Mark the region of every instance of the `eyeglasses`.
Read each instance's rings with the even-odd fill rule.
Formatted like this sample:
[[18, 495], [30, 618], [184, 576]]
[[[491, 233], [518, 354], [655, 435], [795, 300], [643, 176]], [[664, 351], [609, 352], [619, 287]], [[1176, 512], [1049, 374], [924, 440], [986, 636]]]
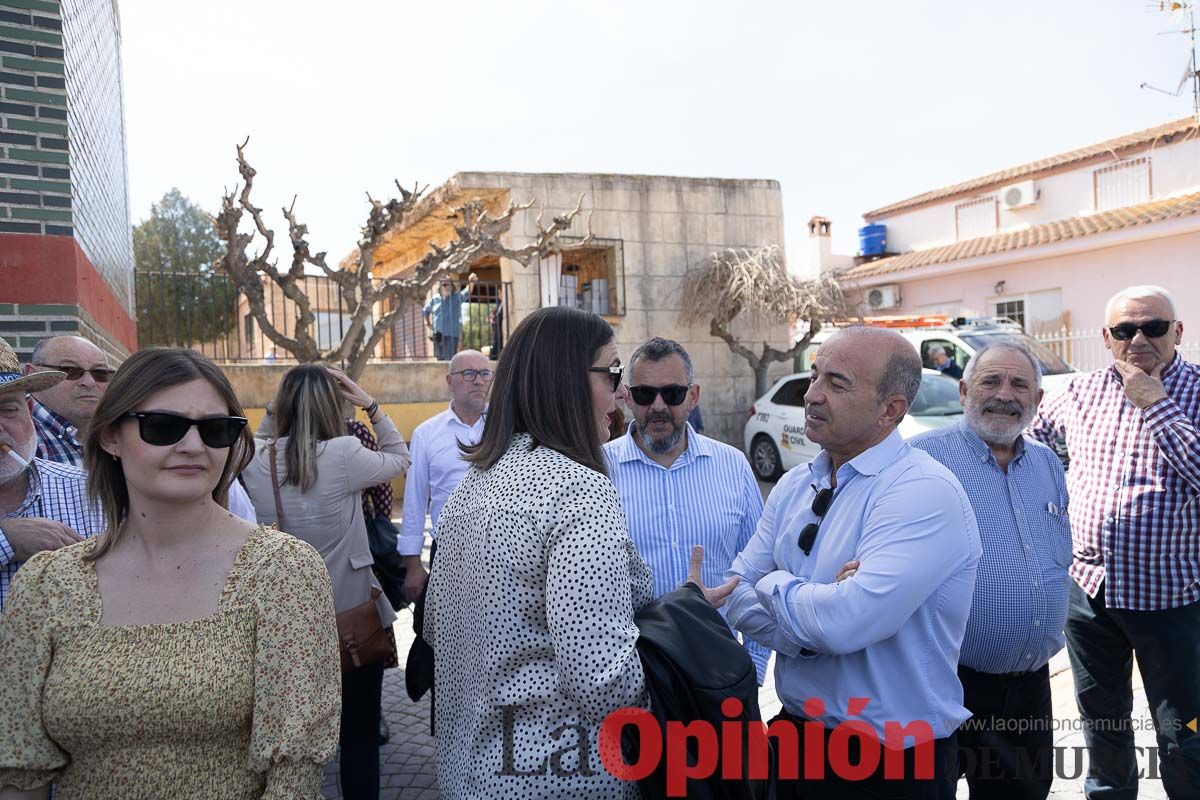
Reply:
[[638, 385], [629, 387], [630, 394], [636, 405], [649, 406], [653, 404], [657, 396], [661, 395], [665, 404], [669, 406], [678, 406], [684, 402], [690, 387], [685, 385], [671, 385], [659, 387]]
[[1132, 340], [1139, 330], [1149, 338], [1158, 338], [1166, 334], [1170, 329], [1173, 320], [1162, 320], [1156, 319], [1141, 323], [1122, 323], [1109, 327], [1109, 331], [1113, 338], [1120, 341]]
[[90, 374], [93, 380], [98, 383], [107, 383], [115, 372], [115, 370], [104, 368], [97, 368], [87, 369], [71, 366], [44, 364], [37, 364], [36, 366], [65, 373], [66, 380], [73, 381], [79, 380], [85, 372]]
[[612, 382], [612, 391], [616, 392], [620, 385], [624, 367], [619, 363], [606, 367], [589, 367], [588, 372], [608, 373]]
[[816, 538], [822, 520], [832, 503], [835, 491], [831, 488], [824, 488], [817, 491], [810, 510], [818, 516], [818, 521], [807, 525], [802, 530], [798, 542], [799, 546], [806, 556], [810, 554]]
[[182, 415], [166, 412], [128, 412], [125, 417], [138, 419], [139, 435], [145, 443], [156, 446], [168, 446], [179, 442], [193, 425], [197, 428], [202, 441], [206, 446], [216, 449], [224, 449], [233, 445], [247, 424], [247, 419], [243, 417], [227, 416], [216, 416], [199, 419], [193, 419]]
[[448, 374], [461, 376], [464, 381], [473, 381], [477, 378], [481, 378], [485, 381], [490, 381], [494, 376], [494, 370], [488, 369], [477, 370], [473, 369], [465, 369], [457, 371], [453, 371]]

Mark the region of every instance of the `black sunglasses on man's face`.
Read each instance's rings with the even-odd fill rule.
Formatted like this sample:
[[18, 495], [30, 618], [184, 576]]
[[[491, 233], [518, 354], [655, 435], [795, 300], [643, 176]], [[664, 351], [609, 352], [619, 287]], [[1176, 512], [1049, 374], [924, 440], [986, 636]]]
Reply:
[[1166, 320], [1156, 319], [1141, 323], [1128, 322], [1110, 326], [1108, 330], [1113, 338], [1119, 341], [1128, 341], [1133, 339], [1139, 330], [1148, 338], [1158, 338], [1163, 336], [1170, 330], [1173, 320]]
[[84, 373], [88, 373], [96, 383], [107, 383], [115, 372], [115, 370], [104, 368], [83, 368], [75, 366], [44, 364], [40, 363], [35, 365], [45, 369], [64, 372], [66, 376], [66, 380], [71, 381], [77, 381], [82, 378]]
[[652, 406], [657, 396], [661, 394], [665, 404], [673, 407], [682, 404], [686, 399], [689, 387], [685, 385], [649, 386], [643, 385], [629, 386], [629, 391], [634, 403], [640, 406]]

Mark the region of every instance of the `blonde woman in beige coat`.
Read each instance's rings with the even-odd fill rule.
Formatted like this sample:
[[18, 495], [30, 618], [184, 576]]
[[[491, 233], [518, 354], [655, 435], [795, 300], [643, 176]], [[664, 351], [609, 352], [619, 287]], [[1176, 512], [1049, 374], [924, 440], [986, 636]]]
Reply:
[[[313, 546], [323, 558], [332, 580], [335, 611], [340, 613], [368, 601], [379, 587], [373, 572], [361, 501], [362, 490], [402, 475], [412, 460], [398, 429], [370, 395], [337, 368], [305, 363], [286, 372], [256, 439], [256, 453], [242, 475], [261, 523], [278, 523], [271, 468], [274, 457], [284, 521], [283, 529]], [[382, 661], [343, 673], [340, 747], [342, 796], [348, 800], [379, 797], [379, 728], [383, 665]], [[379, 451], [368, 449], [354, 436], [345, 435], [346, 423], [342, 413], [343, 400], [366, 411], [378, 442]], [[381, 592], [376, 599], [381, 623], [390, 627], [396, 615]]]

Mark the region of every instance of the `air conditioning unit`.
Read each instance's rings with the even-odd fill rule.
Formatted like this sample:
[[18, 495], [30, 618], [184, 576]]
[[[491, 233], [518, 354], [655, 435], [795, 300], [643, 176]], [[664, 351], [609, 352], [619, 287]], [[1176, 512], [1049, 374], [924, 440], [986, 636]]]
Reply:
[[873, 310], [888, 309], [898, 307], [901, 301], [900, 285], [892, 284], [871, 288], [867, 293], [867, 303]]
[[1005, 187], [999, 193], [1000, 206], [1005, 210], [1014, 210], [1031, 206], [1037, 203], [1039, 196], [1039, 190], [1035, 181], [1029, 180]]

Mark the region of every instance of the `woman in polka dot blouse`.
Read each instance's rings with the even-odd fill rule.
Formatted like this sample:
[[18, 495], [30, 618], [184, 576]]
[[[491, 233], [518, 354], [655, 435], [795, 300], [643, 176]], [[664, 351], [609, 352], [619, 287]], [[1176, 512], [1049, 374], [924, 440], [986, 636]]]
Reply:
[[597, 747], [598, 726], [614, 709], [648, 706], [642, 669], [636, 650], [635, 612], [651, 600], [651, 575], [628, 535], [618, 496], [606, 473], [601, 444], [608, 439], [609, 415], [625, 396], [621, 363], [611, 327], [599, 316], [565, 307], [536, 310], [515, 330], [499, 362], [481, 443], [465, 449], [472, 467], [442, 511], [436, 532], [439, 550], [430, 578], [424, 633], [435, 652], [437, 683], [438, 778], [447, 798], [589, 798], [638, 797], [636, 784], [619, 781], [604, 770]]

